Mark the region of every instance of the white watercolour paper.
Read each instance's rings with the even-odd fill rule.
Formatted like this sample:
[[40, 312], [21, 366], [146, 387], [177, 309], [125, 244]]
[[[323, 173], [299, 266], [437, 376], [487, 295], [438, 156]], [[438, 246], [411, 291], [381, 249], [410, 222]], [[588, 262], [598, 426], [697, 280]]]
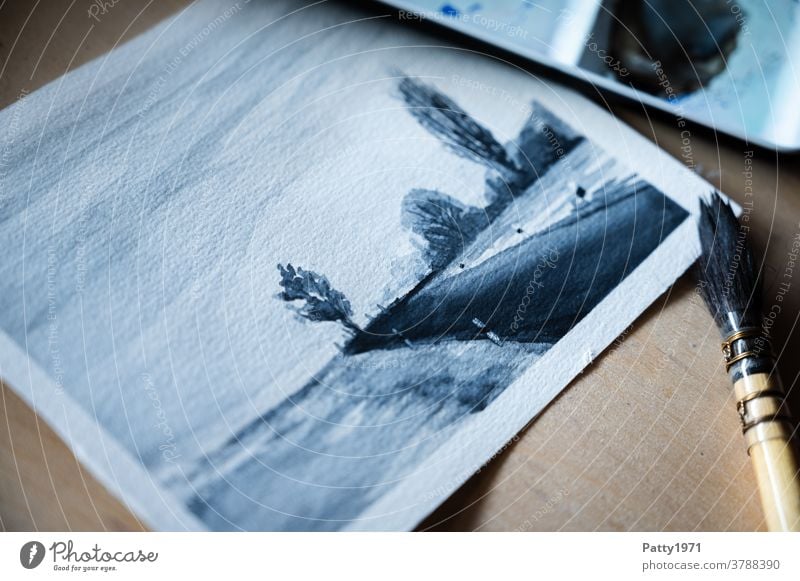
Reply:
[[521, 429], [690, 265], [697, 252], [692, 214], [707, 185], [633, 131], [580, 96], [483, 55], [449, 46], [404, 25], [337, 2], [197, 2], [153, 30], [1, 111], [0, 240], [4, 253], [0, 283], [0, 373], [71, 446], [81, 461], [150, 526], [159, 529], [335, 530], [412, 528]]

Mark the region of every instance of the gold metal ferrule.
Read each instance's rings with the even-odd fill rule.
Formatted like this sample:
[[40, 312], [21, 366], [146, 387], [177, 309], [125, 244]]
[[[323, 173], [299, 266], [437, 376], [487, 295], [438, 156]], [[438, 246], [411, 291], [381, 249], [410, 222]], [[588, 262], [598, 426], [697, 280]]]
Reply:
[[749, 357], [757, 357], [762, 355], [752, 349], [746, 348], [742, 351], [737, 353], [735, 347], [735, 342], [745, 339], [756, 337], [766, 341], [761, 335], [761, 329], [756, 327], [747, 327], [734, 332], [721, 342], [721, 347], [726, 366], [726, 371], [729, 371], [731, 366], [737, 362]]
[[778, 378], [765, 373], [744, 376], [734, 384], [737, 400], [737, 409], [747, 444], [748, 453], [754, 444], [770, 439], [791, 436], [791, 419], [786, 411], [784, 401], [784, 392]]

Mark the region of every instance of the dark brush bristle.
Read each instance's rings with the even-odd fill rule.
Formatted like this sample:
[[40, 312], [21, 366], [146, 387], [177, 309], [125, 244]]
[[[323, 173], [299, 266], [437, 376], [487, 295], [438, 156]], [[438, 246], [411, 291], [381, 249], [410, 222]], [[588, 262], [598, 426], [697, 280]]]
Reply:
[[742, 327], [760, 327], [761, 306], [759, 282], [747, 234], [749, 228], [740, 225], [730, 205], [714, 191], [708, 201], [701, 200], [700, 214], [698, 227], [702, 253], [694, 269], [695, 277], [699, 284], [700, 291], [723, 336], [727, 336]]

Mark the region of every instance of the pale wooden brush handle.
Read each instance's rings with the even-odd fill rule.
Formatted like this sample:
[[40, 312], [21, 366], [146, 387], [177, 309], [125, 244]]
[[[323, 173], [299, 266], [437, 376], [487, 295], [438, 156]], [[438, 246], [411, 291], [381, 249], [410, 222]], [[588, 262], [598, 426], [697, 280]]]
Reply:
[[764, 372], [742, 377], [734, 385], [748, 450], [757, 479], [761, 501], [768, 529], [772, 531], [800, 531], [800, 475], [796, 453], [792, 439], [792, 426], [788, 418], [788, 412], [783, 404], [782, 388], [778, 379]]

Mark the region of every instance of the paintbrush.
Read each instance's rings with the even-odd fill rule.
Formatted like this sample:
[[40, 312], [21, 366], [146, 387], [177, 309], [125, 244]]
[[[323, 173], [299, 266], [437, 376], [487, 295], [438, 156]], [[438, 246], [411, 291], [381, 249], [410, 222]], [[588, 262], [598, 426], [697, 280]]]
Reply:
[[708, 201], [702, 200], [698, 227], [702, 253], [695, 267], [695, 274], [701, 293], [723, 337], [722, 349], [727, 371], [733, 384], [747, 450], [753, 465], [768, 529], [772, 531], [800, 531], [800, 480], [797, 457], [793, 442], [793, 427], [769, 342], [762, 331], [760, 283], [747, 237], [747, 228], [742, 228], [729, 204], [714, 192]]

